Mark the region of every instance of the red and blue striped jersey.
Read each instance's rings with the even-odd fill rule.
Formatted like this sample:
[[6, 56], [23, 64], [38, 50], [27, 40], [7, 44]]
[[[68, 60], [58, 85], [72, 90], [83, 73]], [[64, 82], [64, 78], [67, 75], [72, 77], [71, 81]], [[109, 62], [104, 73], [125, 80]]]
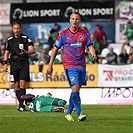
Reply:
[[76, 33], [72, 33], [69, 29], [68, 27], [67, 29], [66, 29], [59, 33], [59, 34], [54, 45], [55, 46], [60, 49], [62, 46], [63, 48], [63, 63], [64, 69], [73, 68], [80, 69], [84, 69], [86, 67], [85, 58], [85, 49], [86, 45], [87, 47], [91, 45], [92, 44], [89, 33], [84, 29], [80, 28], [78, 30]]

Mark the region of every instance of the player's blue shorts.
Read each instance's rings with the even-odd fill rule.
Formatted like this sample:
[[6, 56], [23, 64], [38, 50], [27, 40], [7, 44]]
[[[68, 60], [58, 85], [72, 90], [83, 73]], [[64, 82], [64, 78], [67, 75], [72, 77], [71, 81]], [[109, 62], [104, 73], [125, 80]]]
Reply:
[[70, 68], [65, 70], [66, 76], [68, 80], [70, 87], [75, 84], [79, 84], [80, 88], [82, 85], [86, 85], [86, 70], [84, 69], [79, 70], [79, 69]]

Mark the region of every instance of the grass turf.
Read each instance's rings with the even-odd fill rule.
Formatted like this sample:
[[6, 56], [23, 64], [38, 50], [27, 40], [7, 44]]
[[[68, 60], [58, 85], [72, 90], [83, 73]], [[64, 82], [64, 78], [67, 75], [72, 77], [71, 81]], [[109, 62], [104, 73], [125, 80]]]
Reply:
[[75, 120], [74, 122], [70, 122], [68, 121], [64, 118], [65, 114], [65, 113], [56, 112], [54, 113], [47, 113], [25, 112], [17, 112], [16, 110], [17, 106], [13, 105], [0, 105], [0, 133], [132, 133], [133, 131], [133, 106], [131, 105], [82, 105], [82, 109], [84, 114], [87, 114], [87, 120], [82, 122], [78, 122], [76, 113], [71, 114]]

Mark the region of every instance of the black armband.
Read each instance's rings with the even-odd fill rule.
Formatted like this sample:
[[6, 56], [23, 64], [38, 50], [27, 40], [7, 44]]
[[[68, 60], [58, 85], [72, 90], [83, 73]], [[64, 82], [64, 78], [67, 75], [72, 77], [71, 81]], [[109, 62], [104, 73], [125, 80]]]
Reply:
[[5, 61], [3, 61], [3, 65], [7, 64], [8, 63], [5, 59]]

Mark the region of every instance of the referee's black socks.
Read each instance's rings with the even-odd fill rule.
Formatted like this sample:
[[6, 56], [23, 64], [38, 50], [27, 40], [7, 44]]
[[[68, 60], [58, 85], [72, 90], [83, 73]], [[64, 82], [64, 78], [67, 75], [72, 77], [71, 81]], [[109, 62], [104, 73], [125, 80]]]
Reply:
[[20, 104], [20, 99], [19, 94], [20, 90], [16, 90], [16, 96]]
[[19, 88], [21, 89], [17, 92], [16, 90], [16, 96], [18, 92], [18, 95], [19, 107], [23, 107], [23, 104], [24, 100], [20, 99], [22, 95], [25, 95], [26, 93], [26, 88]]

